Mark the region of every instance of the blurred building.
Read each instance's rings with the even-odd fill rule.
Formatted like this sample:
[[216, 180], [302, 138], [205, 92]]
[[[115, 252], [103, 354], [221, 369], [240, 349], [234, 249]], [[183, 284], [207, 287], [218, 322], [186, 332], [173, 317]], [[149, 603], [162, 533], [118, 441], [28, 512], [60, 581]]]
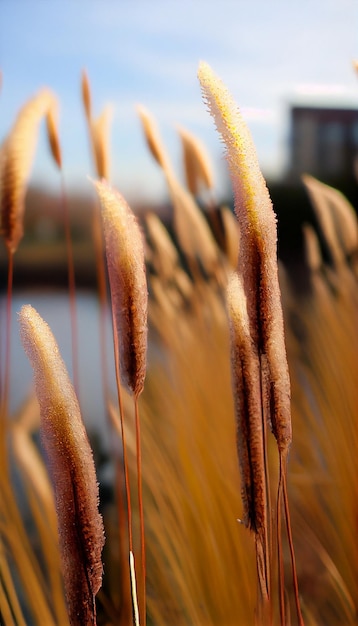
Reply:
[[302, 173], [308, 173], [325, 182], [331, 182], [352, 179], [354, 175], [354, 166], [358, 153], [358, 110], [343, 108], [324, 108], [309, 106], [292, 106], [291, 110], [290, 143], [290, 154], [289, 179], [293, 182], [298, 180]]

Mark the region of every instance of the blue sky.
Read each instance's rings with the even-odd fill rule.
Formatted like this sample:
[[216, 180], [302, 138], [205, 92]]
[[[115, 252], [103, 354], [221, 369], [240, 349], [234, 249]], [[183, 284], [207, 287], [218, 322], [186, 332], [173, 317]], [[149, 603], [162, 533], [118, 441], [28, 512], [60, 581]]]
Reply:
[[[58, 96], [61, 106], [60, 127], [67, 187], [88, 187], [87, 175], [92, 173], [80, 95], [80, 72], [85, 67], [91, 80], [94, 109], [97, 115], [107, 102], [113, 105], [111, 145], [112, 151], [112, 180], [127, 197], [160, 201], [166, 196], [163, 177], [147, 151], [134, 105], [141, 103], [156, 117], [164, 140], [176, 166], [180, 169], [180, 148], [175, 125], [180, 124], [196, 134], [207, 147], [215, 167], [219, 196], [226, 181], [221, 145], [212, 121], [203, 104], [196, 75], [199, 60], [207, 61], [228, 86], [245, 115], [255, 141], [262, 169], [267, 176], [280, 175], [285, 163], [288, 127], [288, 106], [290, 102], [307, 102], [358, 106], [358, 80], [352, 68], [352, 60], [358, 57], [358, 3], [354, 0], [205, 0], [0, 0], [0, 65], [3, 75], [3, 84], [0, 96], [0, 139], [5, 136], [22, 104], [43, 85], [51, 87]], [[59, 180], [48, 154], [42, 131], [31, 179], [58, 191]]]

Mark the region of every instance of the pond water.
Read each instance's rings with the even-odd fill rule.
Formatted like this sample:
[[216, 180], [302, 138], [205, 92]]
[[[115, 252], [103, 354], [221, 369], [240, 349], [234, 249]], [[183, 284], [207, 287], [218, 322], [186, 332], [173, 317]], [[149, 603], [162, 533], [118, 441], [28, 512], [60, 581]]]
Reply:
[[[18, 313], [24, 304], [31, 304], [49, 325], [59, 346], [62, 357], [72, 378], [71, 322], [68, 293], [64, 291], [54, 292], [37, 292], [29, 290], [14, 294], [12, 308], [11, 347], [10, 390], [10, 413], [16, 412], [33, 388], [33, 376], [32, 369], [22, 346], [19, 333]], [[98, 298], [94, 292], [79, 292], [76, 297], [79, 356], [79, 399], [83, 418], [89, 431], [96, 431], [107, 441], [100, 353], [100, 312]], [[106, 321], [106, 344], [110, 389], [116, 394], [113, 358], [112, 330], [109, 312]], [[2, 365], [4, 362], [6, 316], [5, 312], [6, 302], [3, 296], [1, 303], [1, 335]]]

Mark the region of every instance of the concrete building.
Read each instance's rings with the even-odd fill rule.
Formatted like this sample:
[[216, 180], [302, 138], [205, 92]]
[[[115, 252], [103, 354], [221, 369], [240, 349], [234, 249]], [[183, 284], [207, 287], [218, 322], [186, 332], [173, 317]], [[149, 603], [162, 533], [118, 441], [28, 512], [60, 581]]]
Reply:
[[302, 173], [308, 173], [326, 182], [352, 179], [354, 175], [354, 166], [358, 153], [358, 109], [336, 108], [324, 108], [309, 106], [292, 106], [291, 111], [290, 153], [289, 180], [294, 181], [298, 180]]

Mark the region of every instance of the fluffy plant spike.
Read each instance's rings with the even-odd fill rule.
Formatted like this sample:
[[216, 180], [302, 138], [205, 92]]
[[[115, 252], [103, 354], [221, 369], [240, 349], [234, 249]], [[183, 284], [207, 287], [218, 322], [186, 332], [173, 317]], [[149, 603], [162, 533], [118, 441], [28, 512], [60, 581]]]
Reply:
[[87, 122], [90, 123], [92, 116], [91, 93], [89, 79], [86, 71], [83, 69], [81, 77], [81, 87], [82, 99], [86, 116]]
[[109, 138], [109, 133], [112, 116], [112, 106], [106, 106], [100, 115], [96, 119], [92, 119], [90, 127], [96, 171], [99, 178], [109, 181], [110, 177], [110, 161]]
[[81, 417], [77, 400], [64, 363], [60, 355], [58, 347], [50, 329], [34, 308], [25, 304], [19, 315], [21, 337], [23, 345], [34, 371], [35, 385], [41, 413], [41, 435], [46, 454], [54, 490], [59, 533], [63, 574], [70, 621], [71, 625], [79, 626], [96, 624], [95, 596], [102, 584], [102, 566], [101, 555], [104, 543], [103, 521], [98, 511], [98, 487], [92, 453]]
[[[256, 492], [256, 484], [264, 479], [264, 467], [262, 455], [263, 447], [261, 420], [261, 401], [260, 396], [257, 392], [260, 387], [260, 373], [258, 356], [250, 335], [248, 318], [246, 306], [246, 299], [241, 280], [235, 272], [229, 279], [227, 291], [227, 300], [230, 323], [231, 343], [231, 352], [233, 387], [237, 420], [238, 441], [239, 455], [243, 487], [244, 524], [255, 531], [263, 526], [265, 501], [261, 497], [265, 489], [261, 486]], [[257, 499], [257, 505], [252, 501]], [[258, 492], [259, 497], [255, 498]]]
[[[108, 271], [112, 302], [112, 316], [116, 339], [115, 343], [120, 355], [120, 375], [123, 383], [134, 396], [136, 435], [137, 481], [141, 542], [142, 586], [141, 603], [142, 624], [146, 622], [146, 603], [145, 578], [146, 574], [143, 500], [142, 495], [142, 471], [140, 425], [138, 399], [143, 389], [146, 371], [148, 298], [145, 264], [144, 244], [141, 231], [134, 215], [123, 197], [104, 182], [94, 182], [101, 203]], [[128, 511], [130, 510], [130, 499], [126, 466], [125, 471], [127, 483]], [[122, 437], [124, 432], [123, 411], [121, 407], [122, 425]], [[125, 454], [125, 440], [122, 438], [124, 456]]]
[[262, 408], [260, 390], [260, 363], [257, 351], [250, 335], [249, 322], [246, 305], [246, 298], [240, 278], [237, 274], [233, 274], [228, 283], [227, 298], [230, 324], [231, 344], [232, 381], [235, 406], [238, 453], [242, 484], [242, 496], [245, 525], [255, 532], [258, 556], [257, 565], [261, 593], [263, 598], [267, 600], [269, 596], [269, 571], [267, 547], [268, 543], [267, 532], [268, 523], [267, 516], [267, 501], [264, 446], [264, 430], [262, 426]]
[[260, 169], [254, 145], [248, 128], [229, 91], [206, 63], [200, 63], [199, 76], [204, 98], [215, 121], [218, 130], [226, 146], [226, 155], [233, 187], [235, 203], [235, 211], [238, 218], [241, 237], [238, 264], [238, 271], [242, 275], [250, 322], [250, 332], [261, 353], [265, 353], [267, 358], [271, 390], [272, 411], [271, 416], [272, 428], [280, 450], [288, 449], [292, 440], [290, 397], [290, 385], [286, 354], [280, 289], [278, 281], [276, 220], [268, 190]]
[[46, 116], [46, 120], [47, 132], [51, 153], [56, 164], [60, 171], [62, 168], [62, 157], [59, 137], [58, 128], [58, 109], [56, 101], [53, 106], [48, 109]]
[[157, 127], [152, 117], [143, 107], [139, 105], [138, 110], [141, 119], [146, 140], [150, 151], [155, 160], [162, 168], [165, 175], [174, 211], [174, 227], [181, 247], [188, 260], [192, 273], [198, 273], [198, 259], [209, 275], [216, 274], [218, 267], [218, 249], [208, 223], [195, 202], [191, 194], [177, 179], [168, 155], [164, 147]]
[[173, 173], [169, 158], [162, 142], [155, 122], [146, 108], [141, 105], [137, 105], [137, 111], [139, 115], [148, 147], [154, 159], [162, 168], [167, 176], [171, 176]]
[[[261, 388], [259, 394], [261, 398], [261, 415], [266, 414], [277, 442], [280, 463], [277, 499], [277, 511], [280, 516], [283, 501], [288, 535], [294, 584], [296, 607], [299, 624], [303, 624], [298, 595], [296, 572], [287, 498], [286, 477], [288, 455], [292, 439], [290, 385], [285, 343], [280, 289], [278, 279], [276, 219], [267, 187], [260, 169], [254, 145], [249, 130], [229, 91], [206, 63], [201, 63], [198, 72], [204, 98], [226, 147], [226, 154], [234, 193], [235, 209], [240, 229], [240, 246], [238, 260], [238, 273], [242, 277], [243, 287], [246, 296], [251, 338], [256, 348], [260, 363]], [[281, 567], [279, 578], [281, 625], [285, 624], [283, 571]], [[281, 526], [277, 523], [277, 547], [279, 564], [282, 558], [282, 545]], [[257, 562], [261, 558], [257, 552]], [[266, 424], [262, 421], [263, 430]]]
[[39, 122], [56, 103], [55, 97], [49, 89], [43, 89], [23, 106], [9, 134], [2, 145], [0, 156], [0, 189], [1, 231], [5, 239], [6, 245], [11, 255], [15, 252], [23, 235], [23, 216], [25, 208], [25, 198], [27, 183], [29, 177], [35, 151]]
[[109, 131], [112, 118], [112, 106], [106, 106], [97, 118], [93, 118], [90, 85], [87, 73], [83, 71], [81, 77], [81, 90], [82, 98], [88, 129], [95, 169], [98, 177], [106, 179], [108, 181], [110, 177], [110, 162], [109, 139]]
[[207, 154], [201, 142], [191, 133], [185, 129], [179, 126], [178, 130], [182, 145], [186, 180], [189, 191], [194, 195], [198, 195], [202, 189], [212, 190], [214, 185], [214, 180], [212, 168]]
[[147, 338], [147, 314], [148, 298], [142, 234], [136, 219], [125, 199], [105, 182], [93, 181], [101, 203], [109, 279], [116, 327], [115, 331], [119, 335], [121, 376], [122, 382], [131, 393], [138, 397], [143, 389], [146, 370]]

